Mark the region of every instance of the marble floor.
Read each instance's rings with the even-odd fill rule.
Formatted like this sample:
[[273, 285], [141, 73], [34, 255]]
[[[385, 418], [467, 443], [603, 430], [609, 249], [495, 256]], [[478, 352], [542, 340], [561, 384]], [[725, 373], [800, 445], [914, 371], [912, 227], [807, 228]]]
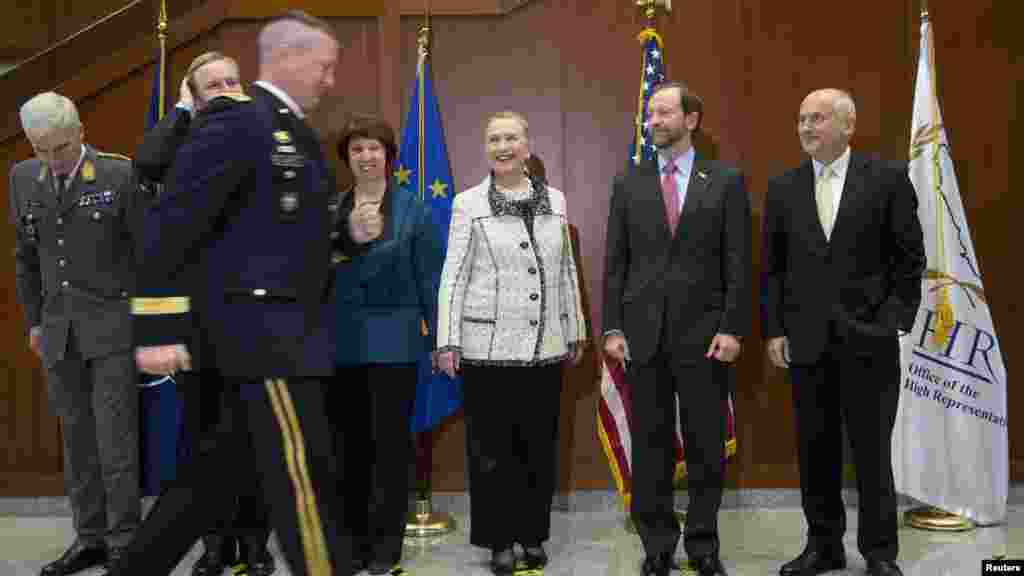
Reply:
[[[577, 512], [557, 511], [553, 514], [552, 539], [547, 546], [551, 561], [544, 574], [551, 576], [561, 575], [614, 576], [639, 574], [642, 552], [638, 539], [624, 528], [623, 515], [612, 508], [608, 510]], [[1024, 506], [1012, 506], [1006, 524], [962, 533], [934, 533], [901, 527], [899, 561], [907, 576], [969, 576], [981, 574], [981, 559], [997, 556], [1024, 559]], [[779, 566], [802, 550], [803, 519], [798, 507], [784, 506], [768, 508], [732, 508], [723, 510], [720, 517], [723, 562], [733, 576], [760, 576], [777, 574]], [[65, 515], [0, 516], [0, 576], [36, 576], [41, 565], [57, 556], [73, 537], [71, 519]], [[403, 565], [412, 576], [487, 575], [489, 554], [468, 545], [469, 518], [461, 511], [456, 511], [457, 531], [435, 540], [406, 539]], [[864, 562], [856, 549], [856, 511], [848, 509], [849, 526], [846, 541], [849, 568], [835, 575], [864, 575]], [[191, 565], [201, 554], [197, 546], [174, 571], [174, 576], [189, 576]], [[278, 575], [285, 576], [290, 573], [279, 560]], [[685, 555], [680, 544], [676, 557], [685, 564]], [[103, 573], [96, 570], [81, 575], [92, 576]], [[280, 558], [275, 542], [271, 550]]]

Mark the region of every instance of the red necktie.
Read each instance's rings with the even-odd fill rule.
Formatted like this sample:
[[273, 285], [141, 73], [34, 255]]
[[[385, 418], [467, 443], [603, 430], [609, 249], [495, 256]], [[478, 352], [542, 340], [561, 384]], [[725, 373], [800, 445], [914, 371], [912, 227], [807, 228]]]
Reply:
[[678, 169], [675, 162], [670, 162], [665, 166], [661, 184], [667, 219], [671, 235], [674, 237], [679, 217], [680, 208], [676, 182], [675, 179], [675, 173]]

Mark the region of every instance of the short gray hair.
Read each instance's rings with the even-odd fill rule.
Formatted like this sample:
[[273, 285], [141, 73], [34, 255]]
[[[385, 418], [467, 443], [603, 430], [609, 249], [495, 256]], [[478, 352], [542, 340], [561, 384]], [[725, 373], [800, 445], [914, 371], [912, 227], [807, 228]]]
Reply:
[[848, 122], [852, 118], [856, 118], [856, 107], [852, 95], [847, 91], [839, 89], [832, 89], [833, 95], [833, 113], [837, 116]]
[[23, 130], [28, 134], [35, 135], [48, 134], [58, 130], [72, 128], [81, 128], [81, 122], [76, 106], [69, 98], [54, 92], [45, 92], [35, 96], [26, 102], [20, 109], [20, 118]]
[[275, 51], [284, 48], [307, 48], [312, 46], [324, 36], [329, 37], [337, 43], [337, 35], [327, 22], [298, 10], [290, 10], [284, 14], [271, 20], [260, 30], [257, 42], [260, 63], [267, 61]]

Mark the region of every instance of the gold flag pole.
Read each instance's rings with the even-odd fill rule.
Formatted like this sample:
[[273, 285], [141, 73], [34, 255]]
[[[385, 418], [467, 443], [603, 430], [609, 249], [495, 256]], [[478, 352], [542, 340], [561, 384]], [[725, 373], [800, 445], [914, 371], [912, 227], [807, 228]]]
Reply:
[[157, 115], [157, 120], [162, 120], [166, 109], [166, 50], [167, 32], [169, 28], [166, 5], [166, 0], [161, 0], [157, 28], [157, 33], [160, 49], [160, 60], [157, 64], [157, 73], [161, 76], [158, 80], [160, 93], [158, 99], [159, 109]]
[[[406, 522], [405, 535], [418, 538], [430, 538], [442, 536], [452, 532], [456, 529], [456, 522], [450, 514], [433, 512], [429, 474], [427, 474], [426, 486], [423, 490], [417, 489], [417, 498], [414, 511], [409, 514]], [[423, 65], [429, 54], [430, 26], [430, 11], [429, 0], [426, 0], [425, 21], [418, 34], [418, 68], [417, 72], [418, 112], [418, 169], [418, 193], [422, 199], [425, 188], [425, 145], [424, 136], [425, 114], [424, 105], [425, 95], [424, 91], [426, 67]], [[417, 458], [418, 464], [422, 464], [421, 458]], [[420, 434], [432, 434], [429, 432], [421, 432]], [[426, 441], [432, 442], [432, 438]]]
[[[905, 525], [922, 530], [945, 532], [956, 532], [969, 531], [975, 529], [975, 523], [968, 518], [933, 506], [921, 506], [907, 511], [904, 515], [904, 521]], [[932, 68], [931, 72], [932, 90], [933, 95], [937, 94], [934, 61], [934, 46], [933, 35], [929, 34], [927, 41], [929, 54], [929, 63]], [[928, 0], [921, 0], [921, 23], [927, 22], [930, 18], [929, 13]]]

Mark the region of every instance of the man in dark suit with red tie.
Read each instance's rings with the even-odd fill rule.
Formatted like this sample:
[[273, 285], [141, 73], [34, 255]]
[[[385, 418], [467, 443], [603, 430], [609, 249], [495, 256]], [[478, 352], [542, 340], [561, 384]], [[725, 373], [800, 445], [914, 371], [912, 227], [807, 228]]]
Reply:
[[646, 553], [642, 575], [668, 576], [681, 530], [673, 512], [673, 468], [677, 394], [681, 428], [687, 439], [686, 454], [690, 499], [684, 537], [686, 552], [701, 576], [726, 574], [719, 557], [717, 515], [722, 496], [725, 419], [721, 408], [728, 393], [729, 366], [740, 356], [741, 340], [751, 326], [751, 211], [743, 177], [736, 169], [696, 155], [690, 136], [699, 129], [703, 104], [683, 83], [668, 83], [654, 89], [648, 107], [648, 121], [654, 144], [658, 150], [657, 159], [615, 179], [608, 223], [603, 316], [606, 354], [625, 364], [632, 395], [632, 455], [633, 489], [631, 514]]
[[899, 400], [900, 374], [898, 334], [911, 330], [920, 300], [920, 280], [926, 261], [916, 197], [905, 166], [850, 152], [849, 141], [855, 129], [855, 104], [848, 93], [828, 88], [810, 93], [801, 105], [798, 123], [801, 145], [810, 158], [800, 166], [770, 181], [764, 212], [762, 329], [773, 364], [790, 370], [797, 423], [802, 502], [809, 529], [807, 547], [799, 557], [781, 567], [781, 576], [808, 576], [846, 567], [842, 538], [845, 531], [845, 510], [841, 495], [842, 447], [839, 418], [845, 419], [856, 469], [859, 498], [858, 545], [871, 576], [890, 576], [902, 574], [897, 564], [897, 507], [891, 461], [891, 437]]

